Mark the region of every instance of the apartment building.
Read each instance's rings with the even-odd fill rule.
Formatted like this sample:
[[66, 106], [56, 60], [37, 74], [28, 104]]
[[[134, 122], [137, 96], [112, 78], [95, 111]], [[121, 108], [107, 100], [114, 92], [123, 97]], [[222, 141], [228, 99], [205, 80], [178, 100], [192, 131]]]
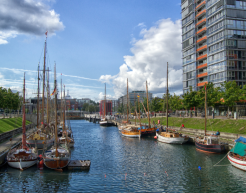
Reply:
[[182, 16], [182, 62], [183, 68], [183, 93], [187, 92], [190, 86], [195, 90], [201, 89], [205, 83], [213, 82], [215, 86], [220, 86], [221, 82], [235, 80], [238, 85], [244, 85], [246, 82], [246, 7], [246, 1], [230, 0], [181, 0]]

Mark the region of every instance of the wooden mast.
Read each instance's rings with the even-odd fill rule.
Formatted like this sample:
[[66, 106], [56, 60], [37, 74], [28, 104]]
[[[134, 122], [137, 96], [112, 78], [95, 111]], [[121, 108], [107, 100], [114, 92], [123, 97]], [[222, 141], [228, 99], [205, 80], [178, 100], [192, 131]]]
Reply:
[[166, 116], [167, 126], [166, 130], [168, 133], [168, 61], [167, 64], [167, 85], [166, 98], [166, 102], [167, 106], [166, 111]]
[[46, 119], [48, 126], [49, 124], [49, 69], [48, 67], [47, 78], [47, 88], [46, 86], [47, 90], [47, 105], [46, 107], [47, 111], [46, 109], [47, 114], [46, 112], [47, 118]]
[[25, 124], [26, 120], [25, 113], [25, 74], [24, 72], [24, 77], [23, 92], [23, 108], [22, 112], [23, 116], [22, 121], [22, 133], [23, 131], [22, 135], [23, 133], [22, 138], [22, 148], [24, 149], [28, 148], [26, 146], [26, 129]]
[[149, 110], [148, 96], [148, 91], [147, 80], [146, 82], [146, 88], [147, 94], [146, 92], [147, 99], [147, 103], [148, 117], [148, 125], [150, 129], [150, 117], [149, 113], [150, 115]]
[[207, 96], [206, 83], [205, 86], [205, 137], [206, 135], [206, 129], [207, 115]]
[[40, 81], [39, 74], [39, 67], [40, 67], [38, 64], [38, 88], [37, 101], [37, 129], [39, 125], [39, 79]]
[[141, 117], [140, 112], [140, 107], [139, 98], [140, 96], [138, 94], [137, 98], [138, 96], [138, 101], [139, 113], [139, 117], [140, 129], [141, 131], [141, 119], [140, 115]]
[[104, 104], [104, 118], [105, 120], [106, 108], [106, 82], [105, 85], [105, 91]]
[[62, 136], [65, 137], [64, 133], [65, 135], [64, 131], [65, 133], [65, 84], [64, 86], [64, 95], [63, 108], [62, 106], [63, 112], [63, 132]]
[[58, 156], [58, 154], [57, 147], [58, 149], [57, 145], [58, 147], [57, 140], [58, 142], [57, 131], [57, 123], [58, 125], [57, 116], [57, 94], [56, 89], [57, 89], [56, 74], [56, 65], [55, 63], [54, 70], [54, 86], [55, 102], [55, 140], [54, 144], [55, 142], [56, 154], [55, 154], [57, 158]]
[[[134, 94], [134, 104], [135, 114], [136, 112], [136, 108], [135, 95], [135, 91]], [[136, 113], [135, 120], [135, 126], [136, 124], [136, 118], [137, 114]]]
[[128, 113], [128, 77], [127, 79], [127, 124], [129, 120]]
[[45, 72], [46, 58], [46, 48], [47, 34], [46, 37], [44, 51], [44, 59], [43, 74], [43, 86], [42, 101], [42, 122], [44, 125], [44, 105], [45, 101], [44, 97], [45, 87]]

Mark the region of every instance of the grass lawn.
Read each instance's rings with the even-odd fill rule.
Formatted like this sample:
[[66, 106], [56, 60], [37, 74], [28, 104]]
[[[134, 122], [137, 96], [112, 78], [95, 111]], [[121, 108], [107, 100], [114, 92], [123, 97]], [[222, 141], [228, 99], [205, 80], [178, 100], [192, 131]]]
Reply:
[[[233, 133], [238, 134], [246, 134], [246, 120], [223, 119], [222, 119], [207, 119], [207, 130], [211, 131], [215, 131], [219, 130], [221, 132]], [[171, 126], [180, 127], [183, 123], [186, 128], [195, 129], [200, 129], [204, 130], [205, 128], [205, 123], [204, 118], [187, 118], [169, 117], [168, 120], [168, 125]], [[157, 117], [155, 118], [151, 118], [151, 123], [153, 123], [153, 121], [157, 124], [159, 119], [162, 125], [166, 125], [166, 117]], [[148, 118], [143, 118], [145, 119], [141, 119], [141, 123], [148, 123]], [[132, 124], [136, 120], [131, 120]], [[138, 119], [137, 122], [139, 121]]]
[[[13, 130], [17, 128], [22, 127], [22, 118], [18, 117], [20, 118], [12, 118], [0, 119], [0, 134], [6, 132]], [[32, 123], [28, 121], [27, 122], [26, 120], [26, 125], [28, 125]]]

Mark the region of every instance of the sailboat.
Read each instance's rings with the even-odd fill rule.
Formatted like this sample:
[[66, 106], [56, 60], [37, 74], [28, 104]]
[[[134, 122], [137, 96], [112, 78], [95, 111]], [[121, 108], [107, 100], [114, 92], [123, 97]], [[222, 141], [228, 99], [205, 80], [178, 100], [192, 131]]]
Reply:
[[43, 76], [43, 84], [42, 103], [42, 109], [41, 113], [42, 117], [42, 124], [40, 128], [39, 127], [39, 79], [40, 81], [39, 74], [39, 65], [38, 68], [38, 85], [37, 104], [37, 131], [29, 136], [27, 137], [26, 142], [29, 146], [34, 147], [38, 146], [37, 147], [38, 149], [42, 149], [45, 147], [47, 148], [53, 145], [54, 141], [54, 136], [52, 132], [51, 126], [49, 124], [49, 114], [48, 116], [49, 110], [49, 105], [48, 103], [49, 99], [48, 85], [49, 87], [48, 78], [47, 81], [47, 124], [44, 123], [44, 106], [45, 100], [44, 96], [45, 90], [45, 83], [46, 55], [46, 48], [47, 34], [46, 32], [46, 37], [44, 51], [44, 57]]
[[61, 147], [59, 146], [57, 130], [58, 121], [57, 118], [57, 96], [56, 89], [57, 91], [56, 74], [56, 70], [54, 70], [54, 89], [53, 93], [55, 96], [55, 143], [53, 147], [45, 152], [43, 156], [43, 158], [45, 166], [51, 169], [62, 169], [66, 167], [70, 162], [71, 158], [71, 155], [67, 143], [65, 143], [65, 147]]
[[205, 86], [205, 132], [204, 137], [197, 137], [195, 140], [196, 149], [200, 151], [206, 152], [209, 153], [221, 153], [225, 151], [225, 144], [220, 143], [219, 138], [217, 135], [207, 135], [206, 132], [207, 113], [207, 109], [206, 111], [207, 105], [207, 94], [206, 83]]
[[20, 169], [23, 170], [32, 166], [36, 164], [38, 158], [37, 149], [33, 148], [28, 148], [26, 142], [26, 129], [25, 125], [26, 121], [25, 110], [25, 75], [24, 73], [24, 77], [23, 96], [23, 102], [22, 115], [23, 113], [22, 126], [23, 131], [22, 134], [22, 142], [21, 147], [12, 149], [8, 152], [7, 159], [8, 165], [14, 168]]
[[106, 93], [106, 82], [105, 84], [105, 95], [104, 104], [104, 108], [103, 119], [102, 117], [101, 121], [99, 121], [100, 126], [109, 126], [110, 125], [106, 117], [107, 113], [107, 108]]
[[230, 151], [227, 156], [228, 159], [233, 166], [239, 169], [246, 171], [246, 138], [242, 137], [239, 137], [236, 141], [235, 139], [235, 144], [233, 148]]
[[71, 135], [70, 137], [68, 136], [65, 137], [65, 135], [68, 135], [68, 131], [72, 131], [68, 129], [66, 129], [65, 115], [66, 109], [65, 94], [65, 84], [64, 87], [64, 101], [63, 105], [64, 103], [63, 108], [63, 128], [62, 137], [61, 137], [58, 139], [60, 144], [64, 144], [65, 146], [66, 142], [70, 148], [73, 147], [74, 147], [74, 140]]
[[[147, 112], [148, 116], [148, 126], [141, 126], [141, 124], [139, 128], [138, 128], [140, 131], [141, 137], [155, 136], [156, 134], [156, 128], [152, 127], [151, 128], [150, 121], [150, 115], [149, 108], [148, 95], [148, 91], [147, 80], [146, 83], [146, 88], [147, 94], [146, 92], [147, 98], [147, 106], [148, 114]], [[143, 106], [145, 110], [146, 111], [145, 107], [144, 106], [143, 104]]]
[[125, 125], [120, 126], [120, 129], [119, 129], [122, 135], [123, 136], [133, 138], [140, 138], [141, 135], [140, 132], [136, 126], [130, 125], [129, 126], [128, 106], [128, 97], [129, 99], [128, 94], [128, 78], [127, 81], [127, 119], [125, 123]]
[[182, 144], [187, 142], [189, 138], [185, 136], [181, 136], [183, 135], [176, 132], [177, 131], [168, 128], [168, 62], [167, 65], [167, 89], [166, 93], [167, 93], [166, 101], [167, 107], [166, 112], [166, 116], [167, 124], [165, 132], [160, 130], [156, 132], [157, 140], [164, 143], [177, 144]]

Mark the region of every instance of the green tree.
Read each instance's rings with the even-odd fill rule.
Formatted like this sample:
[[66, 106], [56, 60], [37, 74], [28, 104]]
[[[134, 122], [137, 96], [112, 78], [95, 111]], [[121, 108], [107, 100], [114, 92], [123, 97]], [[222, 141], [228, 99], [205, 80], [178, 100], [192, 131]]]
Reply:
[[162, 109], [163, 105], [163, 100], [159, 98], [155, 97], [156, 98], [152, 99], [150, 106], [151, 106], [152, 111], [156, 112], [161, 111], [162, 111], [163, 107]]
[[223, 99], [222, 98], [221, 103], [227, 106], [228, 106], [228, 115], [229, 113], [229, 107], [233, 107], [236, 103], [237, 102], [239, 101], [244, 90], [240, 89], [240, 88], [235, 81], [228, 81], [230, 82], [225, 82], [221, 84], [222, 88], [220, 91], [221, 91], [221, 95]]
[[169, 101], [170, 99], [169, 105], [170, 103], [170, 108], [175, 111], [177, 110], [181, 110], [183, 107], [182, 101], [183, 102], [181, 98], [180, 97], [180, 96], [175, 95], [175, 92], [173, 96], [171, 94]]

